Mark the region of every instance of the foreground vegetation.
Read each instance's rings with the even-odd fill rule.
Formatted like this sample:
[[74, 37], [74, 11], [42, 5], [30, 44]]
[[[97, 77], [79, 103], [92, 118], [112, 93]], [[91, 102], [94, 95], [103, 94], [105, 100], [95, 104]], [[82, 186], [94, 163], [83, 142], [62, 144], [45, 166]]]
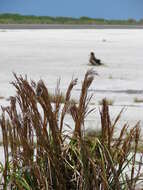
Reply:
[[86, 17], [75, 18], [69, 17], [59, 17], [41, 16], [25, 16], [17, 14], [0, 14], [0, 24], [102, 24], [107, 25], [105, 24], [114, 25], [130, 25], [143, 24], [143, 19], [137, 21], [133, 19], [123, 20], [116, 20], [100, 19], [100, 18], [98, 19]]
[[[118, 190], [135, 189], [136, 185], [141, 180], [142, 156], [137, 164], [136, 160], [138, 145], [140, 137], [140, 128], [138, 123], [132, 128], [128, 129], [128, 124], [121, 126], [121, 130], [118, 137], [114, 140], [114, 131], [123, 111], [121, 111], [113, 123], [111, 122], [107, 100], [103, 100], [100, 112], [101, 118], [101, 132], [89, 134], [85, 133], [84, 128], [84, 121], [87, 115], [94, 110], [88, 110], [88, 105], [92, 97], [88, 95], [88, 90], [94, 78], [94, 72], [90, 69], [85, 75], [78, 104], [71, 100], [71, 92], [77, 82], [77, 79], [71, 81], [67, 89], [65, 101], [63, 106], [61, 106], [61, 93], [58, 84], [55, 94], [54, 105], [51, 101], [48, 90], [43, 81], [36, 83], [34, 81], [28, 82], [27, 78], [19, 77], [15, 75], [15, 81], [12, 83], [16, 89], [16, 96], [11, 98], [10, 107], [2, 107], [2, 115], [0, 121], [2, 131], [5, 160], [5, 164], [1, 165], [2, 185], [2, 189], [7, 189], [46, 190]], [[69, 134], [64, 131], [65, 117], [69, 113], [73, 119], [74, 123], [72, 127], [73, 131]]]

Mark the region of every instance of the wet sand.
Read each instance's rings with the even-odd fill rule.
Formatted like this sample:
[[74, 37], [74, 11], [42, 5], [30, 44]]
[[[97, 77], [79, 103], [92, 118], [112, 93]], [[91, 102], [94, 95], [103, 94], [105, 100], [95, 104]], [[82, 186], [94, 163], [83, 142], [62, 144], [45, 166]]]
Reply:
[[65, 25], [59, 24], [0, 24], [0, 29], [143, 29], [143, 25], [71, 25], [73, 24], [69, 25], [63, 24]]

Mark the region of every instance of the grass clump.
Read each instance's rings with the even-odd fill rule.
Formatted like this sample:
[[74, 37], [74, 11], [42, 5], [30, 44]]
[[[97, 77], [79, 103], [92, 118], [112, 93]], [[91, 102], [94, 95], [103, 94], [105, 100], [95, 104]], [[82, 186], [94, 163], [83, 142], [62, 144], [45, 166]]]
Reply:
[[135, 103], [143, 103], [143, 97], [142, 99], [135, 97], [134, 100]]
[[[58, 98], [60, 102], [61, 103], [65, 103], [66, 101], [66, 97], [63, 93], [55, 94], [49, 93], [49, 97], [51, 102], [54, 103], [58, 102], [57, 101]], [[70, 103], [76, 103], [78, 102], [74, 99], [72, 99], [71, 98]]]
[[[110, 99], [106, 99], [106, 103], [109, 105], [113, 105], [114, 104], [114, 100]], [[101, 100], [97, 103], [99, 103], [99, 105], [103, 105], [103, 100]]]
[[[30, 82], [21, 76], [14, 75], [15, 79], [12, 83], [16, 90], [16, 96], [11, 98], [10, 106], [1, 108], [3, 112], [1, 116], [0, 123], [2, 131], [5, 160], [5, 164], [1, 166], [2, 182], [3, 189], [16, 189], [39, 190], [43, 189], [56, 190], [95, 190], [101, 189], [106, 190], [135, 189], [136, 184], [140, 178], [141, 163], [135, 168], [138, 143], [140, 135], [140, 128], [138, 124], [128, 131], [128, 136], [127, 134], [128, 125], [126, 123], [122, 128], [120, 134], [116, 141], [113, 141], [115, 128], [118, 121], [119, 121], [122, 111], [118, 115], [114, 122], [111, 123], [108, 104], [105, 98], [102, 102], [102, 109], [100, 110], [101, 120], [101, 130], [100, 134], [92, 135], [92, 138], [84, 133], [84, 123], [86, 116], [92, 112], [88, 107], [92, 96], [88, 96], [88, 90], [94, 78], [94, 74], [92, 70], [89, 70], [85, 75], [82, 85], [79, 100], [79, 104], [71, 103], [71, 92], [77, 81], [76, 79], [71, 81], [67, 90], [65, 97], [64, 105], [61, 109], [61, 101], [57, 97], [54, 108], [51, 104], [48, 90], [43, 81], [36, 83], [33, 81]], [[70, 114], [74, 121], [73, 132], [72, 134], [68, 135], [64, 133], [64, 120], [67, 113]], [[130, 155], [131, 142], [134, 142], [134, 147], [132, 157]], [[129, 165], [131, 169], [128, 173], [125, 172]], [[39, 103], [43, 112], [40, 112], [38, 107]]]
[[109, 79], [113, 79], [113, 76], [110, 74], [108, 78]]

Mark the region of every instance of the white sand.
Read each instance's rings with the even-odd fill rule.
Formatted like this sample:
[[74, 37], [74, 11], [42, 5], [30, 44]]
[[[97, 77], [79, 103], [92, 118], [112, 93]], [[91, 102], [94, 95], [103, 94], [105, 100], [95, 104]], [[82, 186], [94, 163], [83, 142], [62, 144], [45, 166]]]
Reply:
[[[94, 98], [92, 101], [91, 109], [97, 105], [98, 101], [105, 97], [114, 100], [114, 105], [110, 107], [111, 117], [115, 118], [121, 109], [125, 106], [125, 111], [118, 125], [117, 131], [122, 127], [125, 122], [128, 122], [132, 127], [137, 121], [141, 120], [141, 128], [143, 124], [143, 103], [135, 103], [134, 98], [143, 99], [143, 93], [136, 93], [139, 91], [143, 90], [143, 56], [142, 52], [143, 48], [143, 30], [114, 30], [109, 29], [107, 30], [10, 30], [0, 30], [0, 96], [7, 98], [15, 93], [14, 88], [8, 83], [13, 80], [12, 72], [23, 75], [27, 74], [29, 78], [33, 79], [37, 81], [41, 78], [46, 82], [50, 90], [53, 91], [56, 85], [57, 78], [61, 77], [61, 88], [64, 92], [72, 77], [78, 77], [79, 82], [72, 95], [77, 98], [79, 94], [81, 86], [81, 82], [86, 71], [92, 67], [88, 65], [88, 62], [90, 51], [94, 51], [96, 56], [102, 60], [106, 65], [102, 67], [93, 67], [100, 74], [95, 79], [91, 87], [92, 93], [94, 93]], [[99, 106], [97, 106], [96, 111], [87, 117], [86, 122], [86, 128], [96, 128], [100, 127]], [[0, 147], [0, 161], [4, 161], [3, 149]], [[72, 121], [68, 115], [65, 123], [71, 125]], [[7, 100], [0, 100], [0, 105], [8, 105]]]
[[[114, 105], [113, 110], [120, 110], [121, 106], [127, 105], [128, 109], [126, 119], [131, 121], [142, 120], [143, 112], [143, 103], [134, 103], [134, 98], [143, 98], [143, 94], [139, 94], [135, 93], [136, 90], [143, 90], [143, 58], [142, 54], [143, 44], [143, 30], [136, 29], [130, 30], [117, 30], [109, 29], [107, 30], [4, 30], [6, 31], [0, 30], [0, 82], [1, 86], [0, 91], [0, 96], [8, 97], [15, 93], [13, 87], [8, 83], [13, 80], [12, 72], [16, 72], [18, 74], [27, 74], [29, 78], [37, 80], [41, 78], [45, 80], [50, 90], [53, 91], [56, 85], [57, 78], [61, 77], [61, 88], [64, 92], [73, 76], [79, 78], [79, 82], [73, 94], [77, 98], [83, 77], [88, 68], [93, 68], [87, 65], [89, 57], [90, 51], [94, 51], [96, 56], [105, 62], [105, 67], [93, 67], [99, 74], [99, 76], [95, 78], [95, 80], [91, 87], [96, 97], [91, 102], [97, 104], [99, 100], [105, 97], [114, 100]], [[2, 105], [9, 104], [5, 100], [0, 100], [0, 104]], [[135, 90], [131, 95], [125, 92], [129, 90]], [[96, 90], [109, 90], [108, 92], [98, 91], [96, 94]], [[128, 107], [133, 105], [137, 107]], [[116, 91], [111, 93], [110, 90]], [[119, 90], [124, 92], [118, 93]]]

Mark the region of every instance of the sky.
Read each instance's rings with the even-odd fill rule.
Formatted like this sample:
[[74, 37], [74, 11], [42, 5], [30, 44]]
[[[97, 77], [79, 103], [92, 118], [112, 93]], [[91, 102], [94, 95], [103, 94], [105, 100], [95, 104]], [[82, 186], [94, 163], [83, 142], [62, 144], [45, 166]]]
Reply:
[[75, 17], [77, 18], [82, 16], [86, 16], [94, 18], [116, 19], [127, 19], [132, 18], [137, 20], [143, 18], [143, 0], [0, 0], [0, 13], [19, 13], [25, 15], [31, 15], [58, 16], [62, 16]]

